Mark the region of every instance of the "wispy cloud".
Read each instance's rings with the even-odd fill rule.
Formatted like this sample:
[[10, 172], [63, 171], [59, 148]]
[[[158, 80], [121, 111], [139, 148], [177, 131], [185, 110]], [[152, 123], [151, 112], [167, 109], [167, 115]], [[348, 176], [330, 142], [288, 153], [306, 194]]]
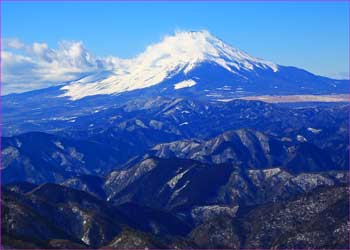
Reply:
[[19, 39], [15, 38], [6, 38], [4, 39], [3, 40], [3, 44], [5, 48], [20, 49], [24, 48], [25, 46]]
[[75, 80], [89, 73], [112, 69], [118, 67], [119, 59], [114, 57], [100, 58], [94, 56], [86, 49], [81, 41], [63, 41], [58, 44], [57, 48], [51, 48], [45, 43], [40, 43], [36, 42], [32, 44], [28, 45], [15, 38], [3, 39], [3, 50], [1, 51], [2, 63], [2, 94], [17, 92], [21, 92], [63, 84], [64, 82]]
[[349, 72], [338, 72], [336, 73], [331, 73], [327, 75], [327, 76], [332, 78], [341, 80], [345, 79], [349, 79], [350, 77], [350, 76]]

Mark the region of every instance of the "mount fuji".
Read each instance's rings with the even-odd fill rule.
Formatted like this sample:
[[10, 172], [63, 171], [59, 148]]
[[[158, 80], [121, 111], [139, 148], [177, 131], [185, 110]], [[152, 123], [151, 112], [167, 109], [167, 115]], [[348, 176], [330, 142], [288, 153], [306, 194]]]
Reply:
[[113, 95], [143, 89], [146, 93], [180, 95], [193, 95], [217, 100], [244, 96], [268, 94], [276, 95], [305, 94], [319, 94], [346, 93], [348, 89], [347, 81], [335, 80], [315, 75], [297, 68], [278, 65], [268, 61], [254, 57], [240, 50], [233, 47], [212, 35], [207, 31], [200, 31], [196, 32], [179, 32], [172, 36], [167, 36], [160, 43], [149, 46], [146, 51], [133, 59], [121, 60], [115, 70], [95, 73], [71, 82], [59, 89], [64, 92], [59, 96], [68, 98], [72, 100], [77, 100], [88, 96], [103, 95]]

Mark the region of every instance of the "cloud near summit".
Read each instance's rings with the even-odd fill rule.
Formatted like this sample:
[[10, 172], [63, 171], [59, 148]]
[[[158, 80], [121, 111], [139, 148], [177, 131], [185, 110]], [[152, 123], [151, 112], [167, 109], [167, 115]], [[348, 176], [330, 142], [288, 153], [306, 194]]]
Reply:
[[59, 85], [69, 81], [78, 79], [83, 76], [90, 73], [103, 70], [108, 70], [116, 68], [120, 59], [113, 57], [108, 57], [100, 58], [93, 55], [85, 48], [83, 42], [79, 41], [63, 41], [59, 42], [57, 48], [51, 48], [45, 43], [40, 43], [36, 42], [29, 45], [25, 44], [18, 39], [13, 38], [11, 39], [3, 39], [2, 43], [3, 47], [1, 52], [2, 62], [2, 94], [16, 93], [42, 88]]

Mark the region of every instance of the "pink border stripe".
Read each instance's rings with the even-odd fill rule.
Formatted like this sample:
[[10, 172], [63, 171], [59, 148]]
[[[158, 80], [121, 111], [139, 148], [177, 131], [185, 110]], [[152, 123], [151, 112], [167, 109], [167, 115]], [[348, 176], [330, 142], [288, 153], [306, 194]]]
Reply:
[[218, 1], [212, 0], [99, 0], [101, 1], [95, 0], [0, 0], [0, 2], [29, 2], [33, 3], [38, 2], [53, 2], [57, 3], [62, 2], [94, 2], [98, 3], [109, 2], [149, 2], [153, 2], [157, 3], [162, 2], [166, 3], [177, 2], [193, 2], [197, 3], [202, 2], [210, 2], [214, 3], [227, 2], [242, 2], [240, 3], [249, 2], [293, 2], [297, 3], [308, 2], [320, 2], [318, 3], [327, 2], [350, 2], [350, 0], [216, 0]]
[[[317, 2], [321, 3], [326, 2], [348, 2], [349, 11], [350, 13], [350, 0], [293, 0], [295, 1], [287, 0], [244, 0], [246, 1], [238, 0], [221, 0], [217, 1], [209, 0], [167, 0], [169, 1], [161, 0], [151, 0], [153, 1], [145, 0], [102, 0], [100, 1], [94, 0], [33, 0], [35, 1], [28, 0], [0, 0], [0, 51], [2, 51], [2, 2], [26, 2], [31, 3], [40, 2], [44, 2], [48, 3], [53, 2], [57, 3], [62, 2], [82, 2], [80, 3], [89, 2], [103, 3], [112, 2], [132, 2], [136, 3], [141, 2], [160, 3], [183, 2], [194, 2], [198, 3], [203, 2], [210, 2], [214, 3], [227, 2], [266, 2], [270, 3], [297, 2]], [[2, 97], [1, 93], [2, 87], [2, 58], [0, 52], [0, 151], [1, 153], [2, 145]], [[0, 153], [0, 224], [1, 226], [2, 218], [1, 214], [2, 208], [2, 192], [1, 177], [2, 159]], [[119, 250], [144, 250], [144, 248], [123, 248]], [[0, 249], [3, 249], [2, 244], [2, 230], [0, 225]], [[247, 248], [243, 250], [269, 250], [271, 249], [255, 248], [251, 249]], [[350, 78], [350, 50], [349, 52], [349, 80]], [[117, 250], [114, 248], [100, 248], [106, 250]], [[39, 248], [42, 250], [63, 250], [61, 249], [47, 249]], [[348, 112], [348, 120], [350, 121], [350, 106]], [[349, 216], [350, 214], [350, 191], [349, 193]], [[350, 245], [350, 231], [348, 237], [349, 247]], [[350, 122], [348, 124], [348, 132], [350, 132]], [[350, 144], [350, 135], [348, 138], [349, 146]], [[318, 249], [306, 248], [309, 250], [316, 250]], [[209, 250], [207, 249], [194, 249], [197, 250]], [[213, 250], [225, 250], [223, 249], [210, 249]], [[287, 249], [274, 249], [277, 250], [289, 250]], [[349, 29], [349, 38], [350, 40], [350, 26]], [[68, 249], [71, 250], [82, 250], [80, 249]], [[307, 250], [305, 249], [293, 249], [296, 250]], [[149, 248], [155, 250], [164, 250], [162, 249], [155, 249]], [[350, 151], [349, 153], [349, 163], [350, 161]], [[350, 174], [348, 182], [350, 184]], [[337, 249], [340, 250], [349, 250], [347, 249]], [[349, 174], [350, 172], [350, 164], [349, 166]], [[350, 92], [350, 85], [349, 87], [349, 94]], [[92, 247], [87, 249], [93, 249]], [[350, 24], [350, 17], [349, 22]]]

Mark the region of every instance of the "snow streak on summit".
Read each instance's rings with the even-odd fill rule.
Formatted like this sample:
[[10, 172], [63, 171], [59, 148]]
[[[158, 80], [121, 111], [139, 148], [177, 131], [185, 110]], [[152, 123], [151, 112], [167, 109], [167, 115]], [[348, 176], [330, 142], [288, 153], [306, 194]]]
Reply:
[[[67, 96], [74, 100], [89, 96], [101, 94], [116, 94], [128, 91], [150, 87], [162, 83], [164, 80], [169, 79], [180, 73], [185, 76], [201, 64], [205, 62], [217, 65], [230, 73], [239, 77], [244, 77], [240, 72], [254, 71], [255, 69], [268, 70], [273, 72], [277, 72], [279, 67], [274, 63], [253, 57], [244, 52], [229, 45], [212, 35], [207, 31], [200, 31], [196, 32], [178, 32], [174, 35], [165, 37], [160, 43], [149, 46], [146, 51], [133, 59], [125, 60], [121, 60], [118, 66], [115, 70], [107, 72], [99, 72], [76, 81], [75, 80], [61, 89], [66, 91], [62, 96]], [[181, 79], [184, 81], [189, 79]]]

